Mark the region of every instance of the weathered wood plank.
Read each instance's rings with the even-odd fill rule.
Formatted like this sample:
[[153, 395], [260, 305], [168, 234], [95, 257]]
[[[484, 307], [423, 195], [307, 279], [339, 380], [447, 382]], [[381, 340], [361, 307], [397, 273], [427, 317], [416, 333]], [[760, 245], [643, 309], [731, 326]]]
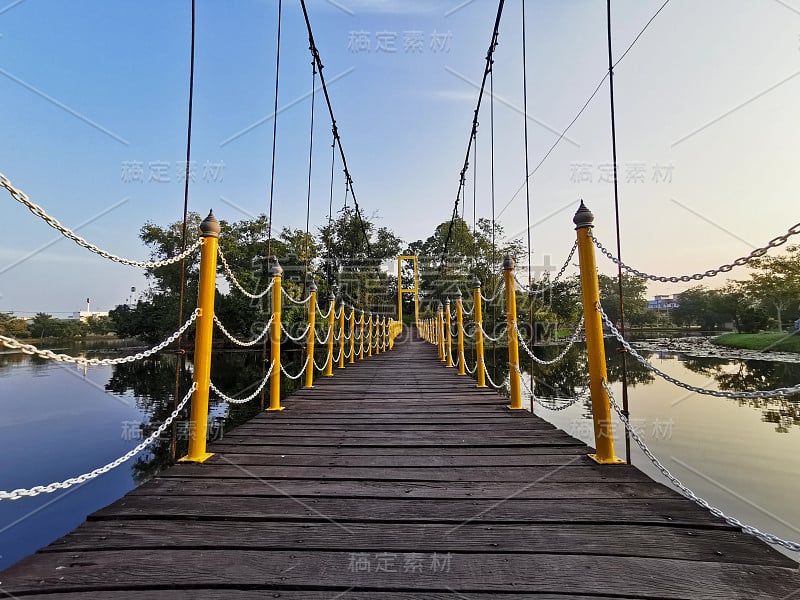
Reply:
[[160, 560], [152, 550], [96, 551], [65, 553], [39, 553], [4, 572], [3, 587], [6, 594], [17, 595], [32, 590], [60, 590], [69, 591], [148, 588], [152, 585], [154, 568], [158, 569], [160, 586], [173, 588], [222, 587], [240, 588], [257, 586], [267, 589], [308, 586], [310, 582], [323, 582], [324, 587], [345, 590], [353, 588], [382, 589], [410, 592], [421, 590], [480, 592], [553, 592], [564, 588], [567, 575], [571, 593], [589, 595], [594, 593], [678, 599], [693, 598], [697, 600], [773, 600], [778, 593], [788, 598], [800, 588], [800, 575], [796, 570], [750, 565], [744, 568], [736, 564], [611, 556], [598, 560], [597, 556], [542, 554], [538, 555], [498, 553], [423, 555], [422, 570], [415, 572], [404, 570], [405, 556], [394, 556], [394, 562], [378, 572], [372, 562], [379, 560], [368, 553], [370, 571], [356, 571], [358, 553], [325, 551], [181, 550], [169, 549], [169, 560]]

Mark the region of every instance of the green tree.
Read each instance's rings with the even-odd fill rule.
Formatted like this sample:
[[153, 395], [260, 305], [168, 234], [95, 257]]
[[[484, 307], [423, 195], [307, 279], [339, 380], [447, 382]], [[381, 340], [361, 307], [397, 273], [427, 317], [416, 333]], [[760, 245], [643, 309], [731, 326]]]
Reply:
[[[644, 320], [647, 307], [647, 299], [646, 295], [647, 287], [646, 280], [623, 273], [622, 281], [623, 285], [623, 293], [626, 321], [632, 325], [640, 324]], [[598, 274], [601, 303], [604, 310], [611, 321], [615, 323], [620, 320], [620, 311], [619, 288], [617, 278]]]
[[738, 282], [741, 286], [742, 290], [749, 294], [764, 307], [773, 312], [776, 318], [777, 330], [782, 331], [785, 316], [796, 317], [798, 306], [800, 302], [800, 246], [789, 246], [785, 254], [761, 257], [753, 260], [749, 263], [754, 272], [750, 274], [750, 279]]
[[17, 318], [9, 313], [0, 313], [0, 335], [3, 335], [11, 337], [22, 338], [29, 336], [30, 334], [28, 327], [24, 319]]

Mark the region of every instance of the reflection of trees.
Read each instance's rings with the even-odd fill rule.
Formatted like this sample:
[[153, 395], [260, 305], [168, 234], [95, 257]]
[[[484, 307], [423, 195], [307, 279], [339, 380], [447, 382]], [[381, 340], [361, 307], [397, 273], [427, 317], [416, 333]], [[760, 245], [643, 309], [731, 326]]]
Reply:
[[[118, 394], [130, 394], [134, 396], [137, 407], [149, 417], [148, 422], [140, 425], [141, 439], [146, 438], [162, 423], [168, 418], [174, 408], [175, 373], [177, 356], [173, 354], [164, 354], [144, 360], [115, 366], [112, 376], [106, 386], [108, 391]], [[250, 395], [263, 378], [263, 364], [261, 348], [251, 351], [214, 352], [211, 369], [211, 379], [220, 390], [233, 397]], [[172, 462], [171, 450], [172, 436], [169, 428], [163, 436], [151, 446], [148, 453], [140, 456], [133, 466], [134, 479], [139, 483], [152, 477]], [[225, 412], [224, 431], [228, 431], [252, 418], [261, 410], [261, 404], [257, 398], [246, 404], [230, 405]], [[188, 429], [184, 426], [190, 418], [190, 408], [188, 404], [177, 420], [176, 457], [184, 456], [188, 450]], [[299, 352], [282, 352], [283, 365], [292, 375], [299, 370], [305, 357]], [[188, 366], [184, 365], [179, 373], [181, 398], [192, 385], [192, 373]], [[297, 382], [288, 382], [282, 377], [282, 396], [286, 397], [297, 388]], [[210, 412], [223, 403], [212, 394], [209, 405]], [[209, 427], [209, 435], [215, 432]]]
[[[740, 361], [738, 370], [733, 373], [726, 372], [722, 367], [731, 364], [731, 360], [712, 358], [686, 358], [681, 363], [690, 370], [714, 378], [720, 390], [740, 392], [746, 392], [795, 386], [800, 379], [800, 364], [757, 360]], [[785, 433], [793, 425], [800, 425], [800, 394], [786, 398], [744, 399], [733, 399], [741, 406], [762, 410], [762, 421], [776, 424], [776, 432]]]

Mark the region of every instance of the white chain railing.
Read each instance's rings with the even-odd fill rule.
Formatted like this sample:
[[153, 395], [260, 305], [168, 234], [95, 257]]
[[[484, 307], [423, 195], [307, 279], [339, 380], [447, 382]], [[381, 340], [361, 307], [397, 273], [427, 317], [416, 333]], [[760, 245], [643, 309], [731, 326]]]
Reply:
[[507, 329], [502, 331], [497, 338], [491, 337], [484, 329], [482, 324], [476, 324], [483, 334], [484, 339], [490, 342], [495, 343], [501, 340], [507, 333]]
[[320, 338], [320, 337], [319, 333], [315, 331], [315, 338], [317, 343], [323, 345], [327, 344], [330, 336], [331, 334], [331, 330], [332, 329], [328, 328], [325, 335], [324, 339]]
[[737, 519], [727, 515], [704, 499], [700, 497], [670, 472], [652, 452], [641, 438], [635, 428], [631, 426], [630, 422], [617, 402], [607, 382], [603, 381], [603, 385], [609, 397], [611, 405], [631, 437], [654, 466], [685, 496], [701, 507], [709, 511], [714, 516], [722, 519], [731, 526], [739, 528], [746, 533], [770, 544], [778, 545], [795, 552], [800, 552], [800, 543], [783, 539], [775, 535], [763, 532], [753, 526], [745, 524]]
[[573, 245], [565, 261], [559, 271], [551, 280], [547, 277], [541, 281], [541, 283], [536, 290], [533, 290], [531, 286], [520, 281], [516, 274], [514, 274], [515, 280], [520, 287], [527, 290], [531, 295], [541, 295], [559, 281], [570, 264], [575, 252], [577, 248], [577, 239], [573, 244]]
[[35, 355], [45, 359], [75, 364], [81, 366], [104, 366], [131, 363], [148, 357], [164, 349], [176, 340], [195, 322], [199, 313], [199, 309], [195, 309], [187, 321], [175, 332], [168, 338], [156, 346], [145, 351], [124, 357], [112, 359], [102, 359], [78, 357], [56, 353], [50, 350], [42, 350], [33, 345], [21, 343], [14, 338], [0, 335], [0, 343], [8, 348], [19, 350], [24, 354]]
[[791, 396], [800, 393], [800, 383], [794, 386], [769, 390], [746, 392], [728, 392], [698, 387], [683, 382], [658, 369], [637, 352], [623, 337], [599, 305], [597, 308], [600, 313], [605, 324], [619, 341], [627, 352], [646, 368], [663, 379], [689, 391], [700, 394], [723, 398], [740, 399], [770, 398]]
[[482, 360], [483, 367], [486, 379], [490, 386], [497, 390], [510, 387], [510, 376], [507, 376], [504, 382], [499, 385], [494, 382], [489, 374], [489, 370], [487, 369], [484, 361]]
[[465, 360], [465, 370], [468, 374], [472, 375], [476, 372], [478, 364], [477, 361], [473, 368], [471, 370], [467, 365]]
[[581, 336], [584, 319], [583, 315], [568, 341], [567, 345], [558, 356], [550, 360], [544, 360], [536, 357], [531, 348], [527, 346], [524, 340], [516, 322], [514, 324], [520, 344], [532, 360], [538, 364], [543, 365], [553, 365], [563, 360]]
[[333, 358], [333, 362], [334, 364], [338, 364], [342, 356], [343, 350], [340, 348], [337, 353], [337, 355]]
[[505, 288], [501, 285], [496, 289], [494, 297], [490, 298], [485, 297], [481, 292], [480, 296], [484, 303], [489, 304], [493, 303], [505, 292]]
[[280, 326], [282, 331], [286, 335], [288, 339], [295, 343], [299, 343], [304, 341], [308, 333], [310, 328], [310, 324], [307, 324], [303, 332], [299, 336], [295, 337], [290, 334], [288, 330], [284, 326], [282, 322]]
[[327, 364], [327, 358], [326, 356], [325, 362], [321, 367], [316, 361], [314, 357], [313, 362], [314, 369], [315, 367], [318, 372], [324, 372], [326, 368]]
[[82, 247], [100, 256], [121, 264], [143, 268], [157, 268], [179, 262], [187, 257], [203, 244], [203, 238], [200, 238], [184, 251], [173, 257], [159, 261], [136, 261], [117, 256], [106, 251], [89, 242], [61, 224], [58, 220], [46, 213], [44, 209], [32, 202], [24, 192], [15, 188], [4, 174], [0, 173], [0, 185], [7, 190], [14, 199], [27, 207], [31, 213], [45, 221], [48, 225], [56, 230]]
[[699, 281], [705, 278], [713, 277], [721, 273], [727, 273], [736, 267], [745, 265], [755, 259], [763, 256], [771, 249], [783, 245], [792, 236], [800, 234], [800, 223], [797, 223], [788, 230], [786, 234], [774, 238], [768, 242], [766, 246], [754, 249], [750, 254], [735, 259], [732, 263], [722, 265], [715, 269], [710, 269], [702, 273], [696, 273], [691, 275], [673, 276], [661, 276], [649, 274], [629, 266], [622, 262], [601, 244], [591, 233], [589, 234], [600, 252], [614, 263], [635, 276], [653, 281], [668, 283]]
[[309, 364], [309, 358], [307, 357], [303, 366], [303, 367], [297, 375], [293, 376], [288, 373], [284, 368], [283, 364], [280, 364], [280, 370], [285, 376], [291, 380], [296, 380], [300, 378], [304, 373]]
[[272, 315], [261, 332], [256, 338], [246, 341], [241, 340], [232, 335], [223, 325], [216, 315], [214, 315], [214, 322], [223, 334], [232, 342], [237, 345], [244, 347], [252, 347], [259, 343], [269, 331], [274, 318]]
[[328, 319], [331, 313], [332, 308], [333, 310], [333, 305], [329, 305], [327, 312], [323, 313], [320, 309], [318, 304], [316, 308], [316, 309], [318, 313], [322, 319]]
[[305, 299], [299, 300], [294, 299], [282, 286], [281, 290], [283, 297], [290, 301], [292, 303], [296, 305], [304, 305], [310, 300], [311, 296], [310, 293]]
[[[576, 403], [585, 399], [583, 395], [586, 389], [582, 392], [577, 393], [575, 397], [571, 398], [559, 398], [535, 397], [534, 393], [525, 381], [523, 374], [516, 364], [515, 367], [520, 376], [521, 385], [532, 400], [536, 400], [536, 405], [551, 411], [552, 412], [557, 412], [565, 410]], [[555, 403], [562, 400], [563, 404], [557, 405]]]
[[31, 497], [46, 493], [52, 493], [58, 490], [67, 489], [75, 485], [82, 484], [110, 471], [124, 463], [143, 450], [160, 437], [178, 416], [196, 389], [196, 385], [194, 382], [187, 393], [167, 419], [149, 436], [133, 449], [117, 459], [88, 473], [59, 482], [55, 482], [48, 485], [41, 485], [26, 489], [22, 488], [9, 491], [0, 491], [0, 500], [15, 500], [25, 497]]
[[268, 286], [262, 291], [256, 294], [248, 291], [244, 288], [238, 280], [229, 266], [229, 265], [220, 246], [218, 248], [218, 254], [225, 272], [229, 279], [240, 292], [247, 297], [253, 299], [260, 299], [267, 295], [271, 290], [276, 279], [272, 278]]
[[269, 369], [264, 377], [260, 382], [256, 390], [250, 395], [244, 398], [237, 399], [226, 395], [217, 388], [213, 382], [209, 383], [211, 390], [224, 401], [233, 404], [244, 404], [256, 398], [261, 392], [266, 385], [270, 378], [274, 367], [274, 361], [271, 361]]

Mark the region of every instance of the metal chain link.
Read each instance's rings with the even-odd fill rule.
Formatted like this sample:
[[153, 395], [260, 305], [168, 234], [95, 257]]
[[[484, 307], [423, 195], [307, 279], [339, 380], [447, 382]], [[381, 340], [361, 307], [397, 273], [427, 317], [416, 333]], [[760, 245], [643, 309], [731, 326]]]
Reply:
[[494, 297], [490, 298], [485, 297], [482, 293], [479, 292], [480, 296], [484, 303], [489, 304], [494, 303], [505, 291], [504, 286], [499, 286], [495, 293]]
[[298, 305], [304, 305], [310, 300], [311, 296], [310, 293], [304, 300], [295, 300], [282, 286], [281, 291], [283, 296], [292, 303]]
[[[567, 398], [561, 399], [541, 397], [537, 398], [531, 389], [526, 383], [523, 375], [517, 364], [515, 367], [520, 376], [520, 381], [525, 390], [529, 395], [532, 401], [536, 400], [537, 406], [540, 406], [552, 412], [557, 412], [562, 411], [572, 406], [579, 401], [584, 399], [583, 395], [588, 388], [587, 386], [573, 398]], [[554, 401], [556, 400], [564, 400], [566, 403], [558, 406], [552, 405], [548, 405], [545, 401]]]
[[482, 357], [481, 362], [483, 366], [485, 377], [488, 382], [490, 386], [497, 390], [510, 387], [510, 376], [507, 376], [505, 381], [499, 385], [494, 382], [489, 375], [489, 371], [486, 367], [485, 363]]
[[292, 337], [281, 321], [280, 327], [282, 331], [287, 337], [287, 338], [293, 342], [298, 343], [303, 341], [308, 333], [310, 329], [310, 324], [307, 324], [305, 329], [301, 335], [297, 337]]
[[326, 362], [320, 367], [316, 361], [314, 357], [313, 361], [313, 365], [316, 370], [321, 373], [325, 371], [327, 364], [327, 356], [326, 358]]
[[652, 452], [641, 438], [635, 428], [631, 426], [629, 421], [618, 404], [607, 382], [603, 381], [602, 383], [609, 397], [612, 407], [630, 435], [645, 455], [652, 463], [681, 493], [701, 507], [707, 510], [714, 516], [722, 519], [731, 526], [739, 528], [744, 532], [770, 544], [779, 545], [793, 552], [800, 552], [800, 543], [783, 539], [773, 534], [763, 532], [753, 526], [745, 524], [733, 517], [727, 515], [691, 490], [669, 471]]
[[564, 359], [565, 357], [580, 337], [584, 321], [583, 315], [570, 338], [567, 345], [564, 349], [558, 356], [551, 360], [544, 360], [536, 357], [531, 349], [526, 344], [518, 327], [517, 322], [514, 322], [514, 326], [517, 333], [518, 339], [522, 347], [533, 361], [541, 365], [552, 365], [557, 363]]
[[8, 191], [13, 198], [28, 208], [31, 213], [45, 221], [48, 225], [87, 250], [115, 262], [126, 265], [143, 268], [154, 268], [166, 266], [180, 261], [186, 258], [203, 244], [203, 237], [197, 240], [183, 252], [171, 258], [159, 261], [136, 261], [117, 256], [106, 251], [89, 242], [61, 224], [58, 220], [46, 213], [44, 209], [32, 202], [24, 192], [15, 188], [4, 174], [0, 173], [0, 185]]
[[76, 357], [64, 354], [59, 354], [49, 350], [42, 350], [33, 345], [21, 343], [14, 338], [0, 335], [0, 343], [8, 348], [20, 350], [23, 354], [35, 355], [41, 358], [84, 366], [108, 366], [135, 362], [148, 357], [160, 351], [172, 343], [188, 329], [195, 321], [199, 314], [199, 309], [195, 309], [187, 321], [175, 332], [168, 338], [156, 346], [145, 351], [124, 357], [112, 359], [103, 359]]
[[274, 315], [270, 317], [263, 330], [255, 339], [248, 341], [239, 340], [230, 333], [228, 331], [223, 325], [216, 315], [214, 315], [214, 322], [223, 334], [231, 341], [235, 344], [244, 347], [251, 347], [259, 343], [268, 332], [273, 321]]
[[317, 305], [316, 309], [319, 315], [320, 315], [322, 319], [326, 319], [330, 316], [332, 308], [334, 307], [330, 304], [328, 310], [326, 313], [322, 313], [322, 312], [319, 307], [319, 305]]
[[319, 344], [327, 344], [331, 333], [331, 329], [329, 328], [328, 328], [324, 339], [321, 339], [318, 332], [315, 331], [316, 342]]
[[774, 238], [768, 242], [766, 246], [755, 249], [748, 255], [737, 258], [731, 264], [724, 264], [715, 269], [710, 269], [702, 273], [696, 273], [691, 275], [673, 276], [662, 276], [652, 275], [638, 270], [623, 263], [601, 244], [590, 231], [589, 235], [599, 250], [614, 263], [635, 276], [657, 282], [670, 283], [697, 281], [715, 276], [721, 273], [728, 273], [735, 267], [745, 265], [755, 259], [765, 255], [771, 249], [783, 245], [792, 236], [800, 233], [800, 222], [791, 227], [786, 234]]
[[481, 330], [484, 338], [490, 342], [495, 343], [501, 340], [507, 333], [507, 329], [500, 333], [497, 338], [490, 337], [481, 324], [477, 324], [477, 328]]
[[468, 374], [472, 375], [476, 372], [478, 364], [476, 360], [476, 362], [474, 367], [470, 370], [465, 361], [465, 370]]
[[551, 280], [546, 279], [542, 281], [542, 285], [536, 290], [533, 290], [519, 280], [515, 272], [514, 277], [518, 285], [524, 289], [528, 289], [528, 292], [533, 295], [542, 295], [556, 283], [560, 280], [569, 266], [576, 251], [577, 247], [577, 239], [573, 244], [573, 245], [565, 261], [560, 269], [553, 279]]
[[342, 356], [342, 349], [340, 348], [337, 353], [337, 354], [333, 359], [333, 364], [338, 364]]
[[268, 371], [253, 394], [244, 398], [236, 399], [226, 395], [215, 386], [213, 382], [209, 383], [211, 390], [224, 401], [233, 404], [244, 404], [252, 400], [258, 396], [268, 382], [274, 367], [274, 361], [272, 361]]
[[285, 369], [283, 365], [284, 364], [280, 364], [280, 370], [285, 376], [291, 380], [296, 380], [300, 378], [304, 373], [309, 363], [309, 358], [307, 357], [303, 367], [299, 373], [295, 376], [291, 376]]
[[152, 434], [133, 449], [117, 459], [97, 469], [74, 478], [70, 478], [60, 482], [55, 482], [48, 485], [39, 485], [28, 489], [22, 488], [11, 491], [0, 491], [0, 500], [15, 500], [25, 497], [31, 497], [46, 493], [50, 493], [84, 483], [110, 471], [124, 463], [143, 450], [161, 436], [177, 417], [192, 395], [196, 388], [196, 383], [193, 383], [190, 389], [171, 414]]
[[800, 383], [792, 387], [750, 392], [727, 392], [702, 388], [685, 383], [663, 372], [653, 365], [642, 356], [626, 341], [607, 316], [599, 304], [598, 309], [606, 325], [623, 346], [625, 350], [646, 368], [660, 377], [682, 388], [695, 393], [717, 397], [735, 399], [747, 399], [783, 397], [800, 394]]
[[240, 292], [247, 297], [253, 299], [260, 299], [267, 295], [271, 290], [275, 282], [274, 277], [270, 282], [268, 286], [262, 292], [255, 294], [247, 291], [240, 283], [229, 266], [222, 250], [221, 247], [218, 247], [218, 255], [222, 263], [224, 269], [229, 279]]

